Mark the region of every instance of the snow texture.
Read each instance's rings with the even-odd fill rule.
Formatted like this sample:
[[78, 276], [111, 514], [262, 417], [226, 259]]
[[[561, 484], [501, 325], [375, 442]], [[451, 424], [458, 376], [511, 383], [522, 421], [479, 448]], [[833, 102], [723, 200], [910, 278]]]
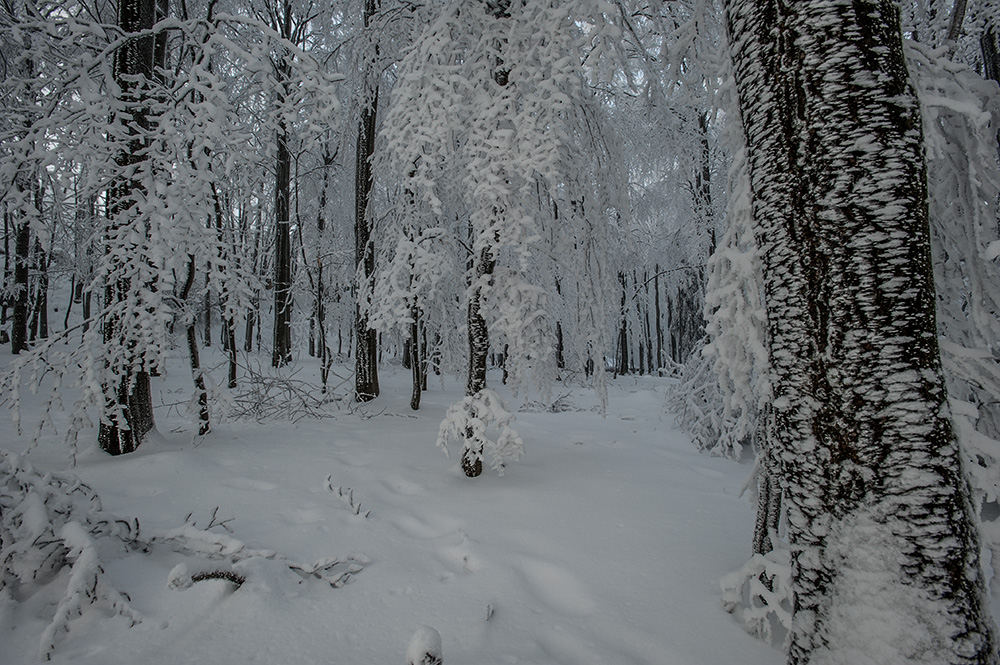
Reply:
[[[111, 459], [92, 446], [81, 451], [71, 473], [60, 437], [47, 432], [29, 454], [35, 476], [65, 485], [67, 491], [34, 490], [38, 497], [75, 496], [71, 520], [84, 524], [96, 514], [139, 520], [148, 551], [130, 549], [122, 538], [91, 535], [108, 588], [117, 589], [143, 621], [134, 625], [105, 599], [92, 606], [80, 595], [82, 615], [70, 614], [69, 631], [59, 628], [51, 662], [69, 665], [173, 665], [189, 662], [241, 665], [248, 663], [402, 663], [417, 625], [438, 628], [448, 662], [499, 665], [517, 662], [543, 665], [775, 663], [781, 653], [747, 635], [720, 606], [718, 579], [745, 561], [753, 521], [751, 506], [738, 495], [749, 467], [698, 453], [662, 412], [663, 391], [670, 380], [647, 377], [611, 381], [607, 417], [599, 415], [599, 400], [588, 388], [564, 386], [563, 411], [518, 411], [517, 429], [531, 448], [516, 464], [509, 459], [503, 478], [488, 473], [472, 481], [433, 449], [442, 413], [463, 394], [462, 384], [447, 378], [443, 387], [430, 385], [421, 412], [409, 411], [409, 373], [386, 371], [381, 398], [350, 412], [328, 406], [335, 418], [220, 422], [206, 438], [194, 439], [197, 423], [161, 407], [156, 417], [166, 433], [127, 456]], [[49, 575], [0, 588], [0, 661], [27, 665], [39, 661], [39, 642], [68, 586], [70, 562]], [[62, 525], [46, 526], [61, 513], [44, 516], [27, 490], [20, 512], [3, 505], [3, 516], [24, 514], [24, 538], [2, 537], [9, 564], [28, 578], [26, 551], [39, 554], [32, 568], [44, 568], [46, 549], [23, 544], [42, 530], [41, 543], [58, 537]], [[180, 349], [153, 384], [156, 400], [190, 384]], [[12, 450], [27, 449], [31, 441], [0, 422], [0, 439]], [[317, 578], [351, 566], [364, 566], [338, 589]], [[62, 537], [85, 557], [85, 544], [66, 531]], [[329, 553], [344, 554], [332, 570], [323, 570]], [[26, 394], [26, 408], [40, 404], [39, 397]], [[108, 527], [131, 533], [111, 518]]]

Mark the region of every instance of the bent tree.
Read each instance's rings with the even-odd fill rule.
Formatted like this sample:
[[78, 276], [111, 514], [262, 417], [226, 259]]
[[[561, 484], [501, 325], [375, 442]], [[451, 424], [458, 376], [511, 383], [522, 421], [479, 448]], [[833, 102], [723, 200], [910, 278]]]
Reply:
[[769, 441], [786, 501], [795, 607], [788, 662], [997, 663], [996, 645], [979, 562], [979, 541], [947, 402], [937, 338], [922, 130], [917, 98], [907, 76], [897, 6], [890, 1], [838, 0], [727, 0], [727, 16], [736, 84], [748, 151], [755, 235], [761, 249], [768, 320], [775, 437]]

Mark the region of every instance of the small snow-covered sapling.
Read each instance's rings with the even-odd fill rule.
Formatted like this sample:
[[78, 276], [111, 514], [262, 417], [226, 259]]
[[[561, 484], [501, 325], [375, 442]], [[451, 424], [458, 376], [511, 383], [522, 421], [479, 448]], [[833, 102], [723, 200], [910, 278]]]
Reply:
[[412, 637], [406, 652], [406, 665], [442, 665], [442, 653], [441, 636], [437, 630], [428, 626], [420, 626]]

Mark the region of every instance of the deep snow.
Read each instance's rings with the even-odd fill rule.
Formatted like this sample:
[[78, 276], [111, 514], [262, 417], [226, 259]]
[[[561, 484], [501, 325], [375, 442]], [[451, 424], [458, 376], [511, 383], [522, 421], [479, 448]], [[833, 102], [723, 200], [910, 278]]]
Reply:
[[[101, 495], [105, 509], [121, 517], [138, 517], [143, 533], [178, 528], [190, 512], [200, 528], [208, 526], [216, 507], [232, 533], [218, 526], [210, 530], [301, 562], [351, 554], [369, 563], [341, 589], [300, 577], [271, 561], [248, 567], [248, 581], [239, 589], [222, 580], [200, 581], [183, 590], [167, 588], [172, 569], [189, 559], [159, 547], [150, 554], [101, 551], [106, 574], [144, 619], [136, 627], [99, 605], [89, 607], [58, 640], [52, 662], [103, 665], [247, 664], [402, 665], [411, 642], [426, 625], [440, 632], [444, 664], [695, 665], [779, 663], [783, 653], [749, 636], [722, 607], [719, 579], [748, 559], [753, 508], [740, 493], [751, 467], [699, 454], [662, 407], [668, 379], [625, 377], [611, 382], [608, 415], [601, 417], [592, 393], [559, 385], [564, 412], [518, 411], [515, 425], [525, 442], [525, 455], [500, 477], [488, 470], [475, 480], [461, 474], [456, 448], [448, 459], [434, 445], [446, 407], [461, 396], [461, 382], [432, 378], [419, 412], [409, 410], [409, 372], [382, 369], [383, 395], [369, 405], [331, 408], [332, 418], [259, 423], [233, 420], [219, 424], [202, 440], [194, 439], [195, 426], [172, 407], [157, 411], [159, 435], [131, 455], [111, 459], [91, 446], [72, 470]], [[0, 603], [0, 665], [37, 662], [39, 639], [67, 585], [65, 573], [20, 604], [5, 596]], [[165, 404], [187, 398], [191, 379], [179, 356], [167, 377], [153, 380], [154, 399]], [[66, 469], [70, 463], [56, 436], [49, 431], [28, 457], [37, 470]], [[5, 420], [0, 426], [1, 446], [21, 453], [30, 443]], [[490, 380], [514, 408], [519, 404], [491, 372]], [[33, 422], [32, 399], [26, 399], [25, 424]]]

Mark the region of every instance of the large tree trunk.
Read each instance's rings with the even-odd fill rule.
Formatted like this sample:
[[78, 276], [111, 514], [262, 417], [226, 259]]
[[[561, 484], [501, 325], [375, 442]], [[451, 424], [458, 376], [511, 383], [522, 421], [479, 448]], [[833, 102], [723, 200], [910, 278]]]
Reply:
[[[987, 21], [980, 42], [981, 49], [984, 65], [984, 76], [1000, 84], [1000, 25], [992, 21]], [[1000, 157], [1000, 128], [997, 128], [997, 135], [998, 157]]]
[[[275, 214], [274, 275], [274, 312], [272, 366], [276, 368], [290, 363], [292, 359], [291, 342], [292, 288], [291, 211], [291, 155], [289, 147], [289, 130], [285, 120], [286, 106], [291, 96], [292, 54], [284, 47], [280, 47], [273, 61], [274, 73], [277, 80], [275, 109], [278, 120], [275, 134], [276, 146], [274, 210]], [[284, 40], [293, 41], [299, 38], [299, 27], [295, 23], [291, 0], [284, 0], [276, 6], [267, 10], [271, 26]]]
[[[290, 180], [291, 158], [288, 146], [289, 135], [284, 119], [278, 121], [276, 136], [277, 147], [275, 193], [275, 250], [274, 281], [274, 321], [272, 367], [281, 367], [291, 362], [291, 313], [292, 307], [290, 205]], [[283, 77], [280, 85], [287, 85], [286, 81], [290, 75], [289, 68], [286, 64], [279, 67], [279, 77]], [[279, 104], [283, 103], [287, 95], [279, 94]]]
[[784, 493], [795, 599], [789, 662], [996, 663], [996, 645], [979, 562], [980, 547], [967, 485], [949, 415], [937, 339], [922, 135], [918, 102], [908, 80], [896, 5], [887, 1], [830, 1], [728, 0], [727, 7], [735, 77], [748, 149], [756, 237], [761, 246], [771, 348], [775, 458]]
[[[147, 159], [142, 152], [147, 140], [143, 135], [150, 125], [147, 82], [154, 78], [154, 36], [147, 34], [129, 40], [120, 47], [114, 58], [114, 76], [122, 92], [122, 102], [131, 118], [127, 120], [132, 136], [119, 150], [115, 158], [117, 165], [126, 173]], [[137, 370], [129, 370], [119, 377], [105, 407], [109, 417], [102, 420], [98, 435], [99, 446], [106, 452], [117, 455], [134, 451], [154, 426], [152, 402], [148, 369], [140, 359]], [[136, 196], [142, 192], [142, 184], [130, 175], [119, 176], [109, 189], [106, 204], [110, 224], [111, 240], [118, 229], [128, 224], [130, 217], [136, 214]], [[118, 27], [127, 34], [151, 29], [155, 21], [156, 0], [118, 0]], [[105, 308], [129, 299], [132, 284], [128, 277], [109, 280], [105, 287]], [[104, 336], [106, 343], [129, 336], [121, 327], [129, 324], [119, 315], [109, 314], [104, 321]], [[134, 357], [141, 357], [143, 350], [134, 348], [134, 344], [126, 350]]]

